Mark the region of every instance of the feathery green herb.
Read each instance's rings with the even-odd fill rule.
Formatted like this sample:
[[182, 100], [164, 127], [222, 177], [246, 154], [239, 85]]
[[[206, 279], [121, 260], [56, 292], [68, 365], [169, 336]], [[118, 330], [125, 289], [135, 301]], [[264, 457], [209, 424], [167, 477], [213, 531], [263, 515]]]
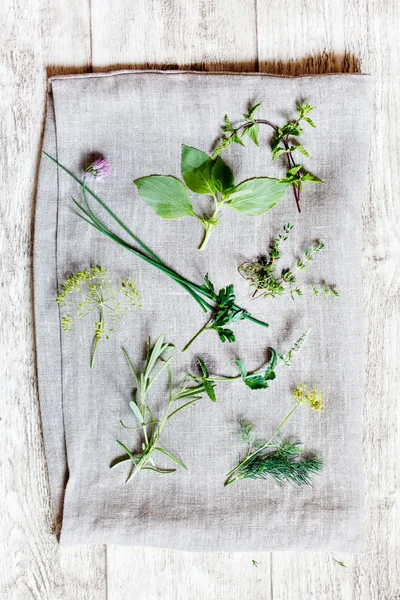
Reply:
[[[104, 202], [68, 169], [48, 154], [43, 153], [72, 178], [75, 182], [81, 186], [83, 195], [83, 206], [73, 199], [75, 205], [79, 212], [76, 213], [81, 219], [122, 247], [163, 272], [186, 290], [200, 306], [204, 312], [212, 312], [212, 317], [196, 336], [208, 329], [215, 329], [222, 341], [234, 342], [235, 338], [233, 332], [223, 326], [238, 320], [245, 319], [264, 327], [268, 327], [268, 324], [257, 319], [234, 303], [235, 299], [233, 286], [229, 286], [217, 294], [206, 274], [204, 285], [198, 285], [186, 279], [170, 268], [119, 219]], [[101, 207], [105, 212], [123, 231], [129, 237], [140, 246], [141, 251], [134, 247], [107, 227], [94, 213], [88, 201], [87, 194], [91, 196]], [[193, 339], [186, 345], [185, 350], [195, 340]]]
[[123, 278], [120, 285], [116, 287], [108, 276], [108, 271], [98, 266], [94, 266], [68, 277], [62, 285], [56, 300], [62, 310], [67, 312], [62, 317], [61, 323], [64, 332], [71, 332], [73, 327], [76, 323], [94, 313], [97, 317], [94, 330], [94, 341], [90, 364], [93, 368], [99, 342], [104, 336], [107, 340], [114, 329], [107, 327], [107, 318], [113, 323], [118, 322], [131, 307], [141, 308], [139, 295], [134, 282]]
[[312, 409], [318, 411], [323, 411], [323, 393], [315, 389], [309, 391], [305, 385], [300, 383], [292, 393], [296, 400], [296, 405], [283, 420], [266, 443], [256, 439], [253, 424], [245, 419], [239, 421], [240, 427], [237, 434], [247, 446], [246, 454], [236, 467], [228, 473], [225, 486], [241, 479], [265, 479], [271, 476], [280, 486], [287, 482], [298, 485], [311, 484], [311, 476], [322, 469], [322, 459], [313, 453], [305, 453], [301, 447], [301, 442], [282, 439], [281, 430], [299, 407], [307, 405]]
[[[208, 382], [207, 387], [202, 383], [192, 386], [192, 378], [186, 374], [175, 389], [170, 364], [174, 347], [165, 342], [164, 335], [160, 335], [152, 348], [150, 337], [148, 340], [146, 362], [143, 372], [139, 373], [135, 368], [128, 354], [124, 351], [133, 375], [135, 384], [134, 397], [129, 405], [138, 425], [131, 427], [120, 421], [125, 430], [139, 431], [142, 435], [141, 446], [141, 451], [131, 450], [128, 445], [117, 439], [117, 443], [122, 447], [126, 454], [111, 465], [111, 469], [128, 463], [131, 467], [126, 483], [136, 476], [140, 471], [147, 470], [162, 474], [167, 474], [175, 472], [176, 468], [162, 468], [156, 463], [155, 456], [162, 455], [182, 468], [186, 469], [185, 463], [160, 445], [162, 433], [167, 423], [181, 411], [202, 398], [204, 394], [210, 396], [210, 392], [216, 385]], [[148, 400], [149, 390], [162, 373], [168, 373], [169, 393], [164, 412], [160, 418], [156, 418]]]
[[281, 127], [276, 125], [265, 119], [256, 119], [255, 115], [262, 103], [258, 103], [250, 108], [249, 112], [243, 115], [245, 121], [234, 128], [229, 118], [225, 115], [225, 123], [222, 129], [223, 135], [222, 140], [213, 152], [213, 157], [219, 157], [220, 153], [233, 143], [244, 146], [243, 139], [247, 134], [258, 147], [260, 127], [265, 126], [273, 130], [274, 134], [271, 144], [272, 157], [274, 161], [282, 156], [286, 156], [288, 169], [285, 178], [277, 180], [279, 183], [292, 186], [297, 209], [301, 213], [300, 198], [304, 182], [321, 185], [322, 181], [306, 170], [303, 165], [296, 163], [294, 153], [298, 152], [307, 158], [311, 158], [306, 149], [297, 140], [304, 132], [302, 125], [303, 121], [315, 129], [315, 125], [308, 115], [313, 109], [309, 104], [296, 104], [298, 115], [296, 119], [290, 120]]
[[295, 267], [282, 269], [279, 275], [277, 272], [277, 263], [281, 258], [281, 249], [282, 243], [286, 241], [290, 232], [294, 227], [289, 223], [283, 227], [283, 233], [278, 235], [270, 246], [269, 251], [269, 256], [261, 256], [255, 261], [247, 261], [239, 265], [239, 273], [250, 283], [250, 287], [254, 288], [253, 298], [265, 298], [269, 297], [274, 298], [288, 293], [293, 299], [303, 295], [305, 291], [309, 291], [316, 296], [320, 296], [324, 298], [331, 297], [336, 297], [339, 295], [337, 291], [325, 283], [321, 285], [312, 285], [310, 289], [303, 289], [297, 282], [297, 272], [305, 270], [318, 253], [325, 250], [325, 245], [320, 241], [305, 249], [304, 256], [296, 261]]

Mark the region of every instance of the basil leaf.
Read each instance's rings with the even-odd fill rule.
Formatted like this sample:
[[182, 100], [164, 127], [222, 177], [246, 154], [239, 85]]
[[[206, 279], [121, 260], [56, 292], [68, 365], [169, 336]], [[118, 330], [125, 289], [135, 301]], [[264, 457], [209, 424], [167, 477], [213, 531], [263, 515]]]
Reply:
[[214, 187], [211, 173], [214, 162], [207, 154], [195, 148], [184, 145], [182, 145], [181, 168], [183, 178], [188, 188], [194, 192], [200, 194], [205, 194], [212, 195], [214, 192]]
[[144, 202], [158, 215], [167, 219], [174, 219], [182, 217], [194, 216], [194, 212], [189, 194], [183, 183], [176, 178], [171, 176], [153, 175], [136, 179], [134, 182]]
[[290, 184], [287, 182], [278, 183], [277, 179], [265, 177], [260, 177], [247, 180], [236, 186], [230, 196], [229, 206], [242, 214], [249, 216], [258, 216], [270, 210], [281, 198]]
[[234, 184], [234, 176], [232, 171], [224, 161], [218, 156], [216, 159], [211, 172], [214, 187], [218, 191], [223, 194], [227, 192]]

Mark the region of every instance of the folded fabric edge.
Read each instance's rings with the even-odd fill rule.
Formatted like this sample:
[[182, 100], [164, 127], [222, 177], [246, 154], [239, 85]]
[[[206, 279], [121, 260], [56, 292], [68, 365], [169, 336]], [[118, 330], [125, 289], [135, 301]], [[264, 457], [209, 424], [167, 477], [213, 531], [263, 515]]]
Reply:
[[[34, 227], [33, 274], [35, 335], [36, 341], [36, 359], [40, 410], [50, 492], [50, 499], [53, 518], [52, 529], [58, 535], [61, 527], [64, 492], [68, 473], [64, 429], [62, 398], [62, 368], [60, 323], [58, 306], [55, 301], [58, 286], [57, 277], [57, 230], [58, 194], [56, 184], [58, 175], [49, 160], [42, 157], [40, 161]], [[44, 131], [43, 149], [57, 157], [56, 128], [52, 95], [48, 94]]]
[[173, 75], [228, 76], [251, 77], [261, 77], [283, 79], [299, 79], [336, 78], [340, 77], [349, 78], [357, 78], [372, 79], [372, 75], [365, 73], [328, 73], [314, 74], [286, 75], [267, 73], [256, 72], [214, 71], [180, 70], [156, 69], [126, 69], [122, 70], [117, 70], [92, 73], [91, 72], [85, 73], [57, 75], [48, 79], [49, 86], [53, 81], [67, 79], [96, 78], [109, 77], [128, 74], [133, 75], [148, 74], [161, 75]]

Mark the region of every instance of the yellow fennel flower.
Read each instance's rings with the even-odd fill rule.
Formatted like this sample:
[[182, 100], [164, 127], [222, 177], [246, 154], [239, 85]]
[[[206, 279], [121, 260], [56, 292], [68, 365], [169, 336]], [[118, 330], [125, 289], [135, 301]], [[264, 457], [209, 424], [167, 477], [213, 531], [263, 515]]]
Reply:
[[311, 409], [318, 411], [323, 411], [324, 404], [323, 401], [323, 392], [317, 389], [308, 390], [307, 386], [303, 383], [299, 383], [297, 387], [293, 392], [293, 395], [296, 399], [299, 404], [308, 404]]

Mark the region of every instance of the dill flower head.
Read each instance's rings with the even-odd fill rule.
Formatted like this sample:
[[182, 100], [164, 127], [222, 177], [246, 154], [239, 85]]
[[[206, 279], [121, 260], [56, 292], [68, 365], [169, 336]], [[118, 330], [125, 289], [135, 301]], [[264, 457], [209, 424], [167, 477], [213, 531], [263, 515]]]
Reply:
[[322, 412], [324, 407], [323, 398], [323, 392], [317, 389], [308, 390], [307, 386], [303, 383], [299, 383], [297, 387], [293, 392], [293, 395], [299, 404], [308, 404], [311, 409]]
[[84, 177], [86, 181], [94, 181], [94, 180], [102, 182], [105, 178], [109, 176], [111, 171], [111, 166], [107, 159], [101, 156], [95, 160], [87, 167], [85, 172]]

